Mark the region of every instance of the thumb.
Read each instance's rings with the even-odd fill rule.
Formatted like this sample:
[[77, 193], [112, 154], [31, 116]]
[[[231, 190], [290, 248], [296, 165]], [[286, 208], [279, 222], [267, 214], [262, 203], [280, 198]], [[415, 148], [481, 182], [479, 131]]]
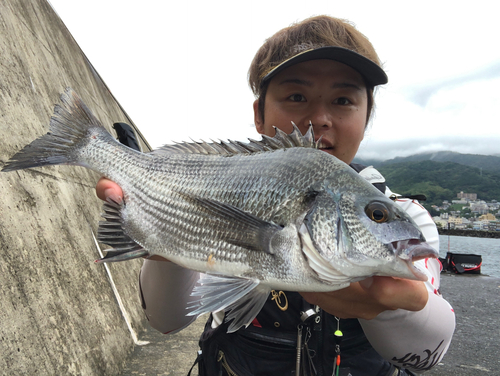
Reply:
[[359, 281], [359, 285], [365, 290], [369, 290], [372, 285], [374, 281], [374, 278], [372, 277], [370, 277], [363, 280]]

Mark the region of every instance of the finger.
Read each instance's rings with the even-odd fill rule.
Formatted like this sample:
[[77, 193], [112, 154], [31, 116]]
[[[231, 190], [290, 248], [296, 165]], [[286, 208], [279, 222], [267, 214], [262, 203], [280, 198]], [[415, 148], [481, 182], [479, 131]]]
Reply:
[[143, 258], [150, 260], [157, 261], [166, 262], [170, 262], [169, 260], [159, 255], [153, 255], [151, 256], [144, 256]]
[[110, 180], [105, 178], [101, 178], [98, 182], [96, 186], [96, 193], [99, 198], [105, 201], [108, 197], [117, 202], [121, 204], [123, 197], [123, 193], [121, 189], [117, 184]]
[[367, 289], [364, 282], [359, 283], [375, 301], [389, 309], [403, 309], [411, 311], [418, 311], [424, 308], [427, 303], [428, 297], [428, 292], [423, 282], [389, 277], [372, 277], [372, 282]]

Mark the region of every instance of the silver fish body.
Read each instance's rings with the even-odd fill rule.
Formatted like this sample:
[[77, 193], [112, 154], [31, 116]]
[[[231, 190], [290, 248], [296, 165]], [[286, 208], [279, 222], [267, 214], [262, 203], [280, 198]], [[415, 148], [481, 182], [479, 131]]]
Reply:
[[203, 277], [195, 292], [200, 298], [189, 314], [195, 315], [222, 309], [229, 311], [228, 320], [234, 319], [229, 332], [249, 324], [262, 307], [271, 289], [295, 291], [332, 291], [373, 275], [382, 275], [425, 280], [425, 276], [411, 264], [417, 258], [437, 256], [437, 252], [427, 245], [420, 231], [408, 215], [348, 166], [334, 157], [318, 150], [311, 133], [302, 136], [296, 128], [289, 136], [278, 130], [274, 138], [264, 137], [262, 141], [218, 143], [195, 143], [166, 146], [150, 153], [141, 153], [121, 145], [109, 134], [75, 93], [69, 88], [61, 97], [63, 105], [56, 106], [49, 133], [36, 140], [5, 164], [3, 171], [57, 164], [73, 164], [91, 168], [119, 184], [124, 192], [124, 204], [109, 202], [104, 205], [104, 221], [100, 222], [98, 239], [113, 247], [102, 261], [119, 261], [147, 255], [160, 255], [184, 267], [209, 274]]

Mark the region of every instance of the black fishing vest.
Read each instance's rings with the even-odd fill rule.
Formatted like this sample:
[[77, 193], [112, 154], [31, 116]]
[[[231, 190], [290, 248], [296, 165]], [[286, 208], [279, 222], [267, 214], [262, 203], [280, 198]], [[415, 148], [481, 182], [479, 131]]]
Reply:
[[[302, 328], [302, 342], [307, 341], [307, 348], [302, 355], [302, 362], [313, 363], [305, 365], [301, 376], [332, 376], [336, 345], [334, 335], [338, 324], [343, 334], [341, 345], [341, 362], [339, 376], [384, 376], [394, 374], [396, 368], [379, 355], [369, 343], [357, 319], [342, 319], [338, 321], [335, 317], [308, 303], [297, 292], [279, 291], [273, 290], [264, 306], [251, 325], [247, 328], [243, 328], [234, 333], [227, 333], [228, 322], [214, 329], [210, 328], [212, 319], [210, 318], [200, 339], [202, 353], [199, 367], [201, 376], [231, 375], [246, 376], [295, 376], [298, 329]], [[360, 173], [366, 166], [351, 164], [353, 169]], [[384, 183], [378, 183], [373, 185], [384, 193], [386, 188]], [[304, 322], [301, 318], [301, 313], [309, 311], [310, 317]]]

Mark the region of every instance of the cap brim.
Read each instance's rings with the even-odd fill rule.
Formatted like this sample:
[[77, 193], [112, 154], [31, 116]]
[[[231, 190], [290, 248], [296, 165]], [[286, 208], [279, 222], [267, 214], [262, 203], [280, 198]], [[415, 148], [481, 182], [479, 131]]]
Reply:
[[375, 86], [388, 83], [388, 79], [387, 75], [381, 67], [369, 59], [351, 50], [340, 47], [328, 46], [302, 52], [285, 61], [273, 69], [262, 79], [261, 84], [263, 85], [279, 73], [290, 66], [307, 61], [321, 59], [328, 59], [337, 61], [349, 66], [359, 72], [370, 86]]

